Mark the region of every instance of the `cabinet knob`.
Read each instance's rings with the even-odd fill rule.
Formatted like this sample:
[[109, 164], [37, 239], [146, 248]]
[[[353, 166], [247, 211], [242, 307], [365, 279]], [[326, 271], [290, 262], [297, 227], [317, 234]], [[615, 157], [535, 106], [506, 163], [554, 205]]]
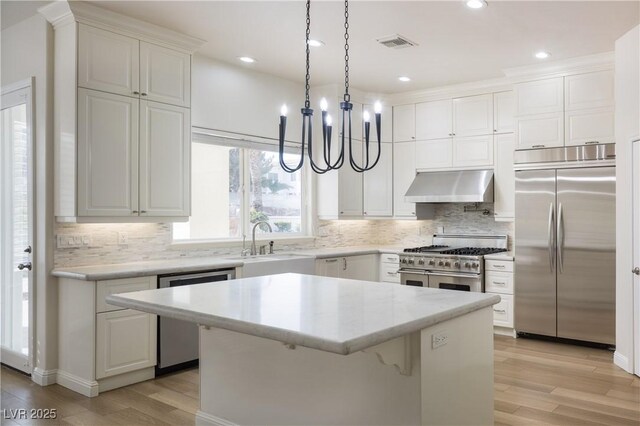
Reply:
[[415, 139], [415, 136], [412, 136], [411, 139]]
[[139, 95], [141, 93], [137, 91], [135, 91], [131, 92], [135, 95]]
[[148, 212], [144, 210], [141, 210], [140, 213], [143, 214]]
[[497, 129], [494, 129], [494, 132], [497, 132]]
[[137, 210], [133, 210], [132, 213], [137, 214], [138, 214], [138, 211]]
[[141, 93], [141, 96], [147, 96], [147, 93]]

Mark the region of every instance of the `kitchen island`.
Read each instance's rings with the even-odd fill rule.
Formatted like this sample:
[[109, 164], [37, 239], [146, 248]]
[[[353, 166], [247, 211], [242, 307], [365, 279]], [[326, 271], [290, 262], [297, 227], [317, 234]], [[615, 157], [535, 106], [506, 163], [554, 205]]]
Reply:
[[493, 424], [493, 345], [492, 306], [500, 300], [499, 296], [296, 274], [280, 274], [212, 283], [136, 292], [106, 297], [110, 304], [193, 322], [200, 324], [200, 409], [195, 417], [198, 425], [292, 424]]

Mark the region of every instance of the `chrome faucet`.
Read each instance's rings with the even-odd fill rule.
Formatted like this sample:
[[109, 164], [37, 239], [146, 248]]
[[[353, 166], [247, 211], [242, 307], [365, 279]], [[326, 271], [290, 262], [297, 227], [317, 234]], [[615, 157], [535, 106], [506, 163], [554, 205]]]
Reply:
[[271, 227], [269, 223], [265, 221], [259, 221], [258, 223], [257, 221], [253, 227], [252, 234], [252, 242], [250, 254], [253, 255], [257, 255], [257, 251], [255, 239], [256, 228], [261, 224], [264, 224], [268, 226], [269, 232], [273, 232]]

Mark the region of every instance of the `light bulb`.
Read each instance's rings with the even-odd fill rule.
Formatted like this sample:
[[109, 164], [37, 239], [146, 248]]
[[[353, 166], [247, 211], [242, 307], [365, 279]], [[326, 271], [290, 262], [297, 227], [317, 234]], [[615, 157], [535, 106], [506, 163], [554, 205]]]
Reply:
[[328, 106], [328, 104], [326, 98], [322, 98], [320, 102], [320, 106], [322, 111], [326, 111]]
[[331, 126], [332, 124], [332, 119], [330, 115], [327, 115], [326, 118], [326, 124], [327, 126]]
[[544, 51], [540, 51], [536, 53], [535, 54], [534, 56], [539, 59], [545, 59], [552, 55], [548, 52]]
[[370, 122], [370, 115], [368, 111], [364, 111], [363, 114], [363, 120], [366, 122]]
[[376, 114], [380, 114], [382, 110], [382, 106], [380, 102], [378, 101], [376, 101], [374, 105], [374, 111]]
[[283, 104], [281, 108], [281, 116], [286, 116], [287, 114], [287, 108], [286, 104]]

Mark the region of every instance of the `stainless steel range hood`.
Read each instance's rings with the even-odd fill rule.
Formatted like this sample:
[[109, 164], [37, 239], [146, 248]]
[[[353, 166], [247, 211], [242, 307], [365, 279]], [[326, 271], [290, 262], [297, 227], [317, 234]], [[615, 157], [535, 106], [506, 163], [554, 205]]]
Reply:
[[422, 172], [417, 174], [413, 182], [405, 195], [405, 202], [422, 203], [449, 203], [494, 202], [493, 177], [493, 170], [466, 170], [464, 171]]

